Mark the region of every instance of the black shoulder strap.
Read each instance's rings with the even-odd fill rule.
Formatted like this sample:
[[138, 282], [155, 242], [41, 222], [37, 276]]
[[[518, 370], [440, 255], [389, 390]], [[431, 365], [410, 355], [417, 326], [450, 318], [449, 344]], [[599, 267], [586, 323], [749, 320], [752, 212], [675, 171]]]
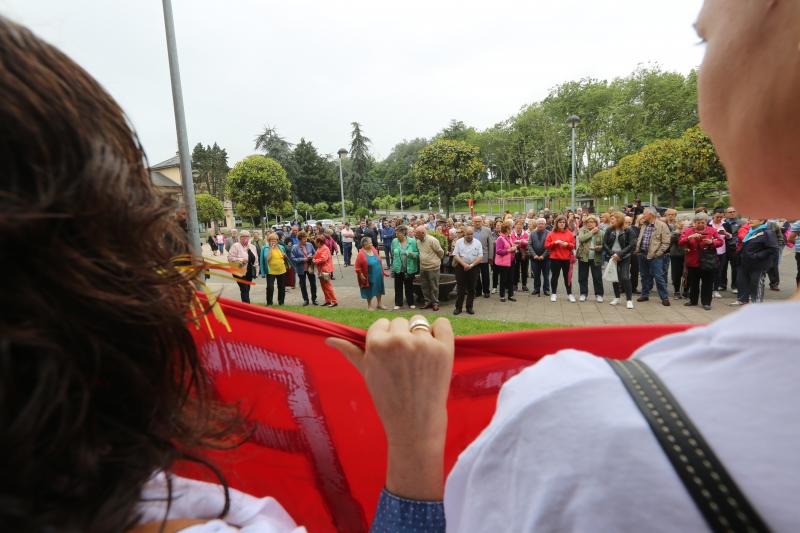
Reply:
[[703, 437], [673, 396], [653, 371], [643, 362], [635, 359], [627, 360], [606, 360], [622, 381], [638, 407], [645, 417], [657, 439], [712, 531], [719, 532], [768, 532], [768, 528], [725, 469]]

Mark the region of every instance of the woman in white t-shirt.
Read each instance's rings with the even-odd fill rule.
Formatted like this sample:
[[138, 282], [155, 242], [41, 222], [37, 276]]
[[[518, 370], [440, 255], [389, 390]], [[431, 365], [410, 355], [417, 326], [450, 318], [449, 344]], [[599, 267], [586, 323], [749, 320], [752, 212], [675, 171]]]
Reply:
[[[566, 350], [542, 360], [504, 384], [492, 422], [462, 454], [449, 476], [443, 495], [448, 531], [467, 532], [505, 531], [703, 531], [710, 527], [645, 419], [609, 363], [588, 353]], [[743, 494], [772, 531], [796, 531], [800, 520], [800, 453], [800, 388], [796, 385], [800, 377], [800, 302], [796, 296], [792, 301], [747, 307], [709, 326], [662, 338], [637, 350], [633, 361], [647, 363], [686, 411]], [[714, 143], [726, 169], [732, 200], [744, 212], [760, 218], [800, 217], [800, 204], [792, 193], [800, 181], [800, 1], [749, 2], [742, 0], [706, 0], [695, 27], [708, 48], [699, 75], [699, 108], [702, 126]], [[384, 331], [401, 330], [404, 324], [386, 323], [370, 329], [365, 353], [341, 340], [331, 341], [361, 368], [390, 437], [395, 418], [406, 422], [404, 429], [421, 445], [413, 446], [398, 437], [396, 455], [408, 464], [441, 470], [448, 379], [436, 381], [433, 368], [448, 375], [453, 348], [425, 353], [421, 350], [388, 360], [382, 354], [397, 342]], [[442, 493], [438, 477], [405, 477], [386, 488], [407, 499], [426, 499]], [[403, 409], [402, 388], [432, 399], [415, 414]], [[411, 376], [399, 391], [383, 384], [384, 375]], [[425, 376], [392, 368], [406, 361], [410, 369], [426, 360]], [[725, 502], [710, 502], [712, 509]]]

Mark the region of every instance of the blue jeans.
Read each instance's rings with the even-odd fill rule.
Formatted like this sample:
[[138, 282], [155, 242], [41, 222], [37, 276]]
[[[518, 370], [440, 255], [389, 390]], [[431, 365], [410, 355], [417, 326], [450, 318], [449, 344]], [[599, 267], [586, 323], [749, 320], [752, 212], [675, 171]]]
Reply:
[[[533, 282], [533, 292], [540, 292], [540, 289], [546, 292], [550, 292], [550, 264], [549, 257], [540, 261], [531, 259], [530, 263]], [[542, 286], [542, 280], [543, 282], [543, 289]]]
[[645, 255], [639, 255], [639, 270], [641, 278], [642, 287], [641, 292], [641, 297], [648, 297], [653, 287], [654, 278], [659, 297], [663, 300], [668, 299], [669, 295], [667, 286], [664, 256], [658, 257], [648, 260]]
[[352, 252], [353, 242], [345, 242], [342, 247], [343, 248], [343, 252], [344, 258], [343, 256], [345, 266], [350, 266]]

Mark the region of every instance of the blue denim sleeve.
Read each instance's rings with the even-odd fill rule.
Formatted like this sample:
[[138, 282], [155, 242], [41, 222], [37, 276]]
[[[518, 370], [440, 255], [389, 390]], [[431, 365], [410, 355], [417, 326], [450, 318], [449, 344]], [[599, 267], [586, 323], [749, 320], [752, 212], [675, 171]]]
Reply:
[[370, 533], [444, 533], [446, 525], [443, 502], [439, 501], [431, 502], [405, 499], [395, 496], [384, 489], [381, 494], [375, 516], [370, 529]]

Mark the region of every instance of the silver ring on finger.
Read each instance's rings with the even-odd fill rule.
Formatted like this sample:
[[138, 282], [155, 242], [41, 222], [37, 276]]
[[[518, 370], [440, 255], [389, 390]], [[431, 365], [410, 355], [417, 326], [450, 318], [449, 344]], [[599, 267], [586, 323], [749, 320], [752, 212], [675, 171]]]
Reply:
[[412, 320], [409, 324], [409, 330], [412, 334], [416, 331], [421, 331], [423, 330], [428, 333], [431, 333], [432, 329], [428, 321], [424, 318], [419, 318]]

